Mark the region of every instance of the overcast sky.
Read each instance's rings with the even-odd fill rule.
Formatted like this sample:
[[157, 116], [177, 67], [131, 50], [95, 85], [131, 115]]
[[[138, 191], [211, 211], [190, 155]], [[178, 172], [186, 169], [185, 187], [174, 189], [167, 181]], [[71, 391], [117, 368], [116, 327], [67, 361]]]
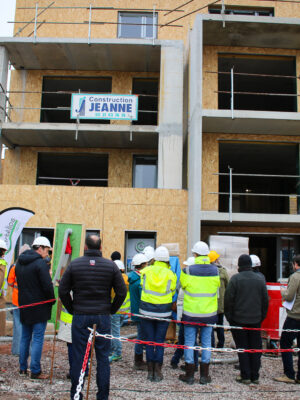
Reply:
[[14, 21], [15, 10], [15, 6], [16, 0], [0, 0], [0, 37], [11, 36], [13, 36], [13, 24], [8, 24], [7, 21]]

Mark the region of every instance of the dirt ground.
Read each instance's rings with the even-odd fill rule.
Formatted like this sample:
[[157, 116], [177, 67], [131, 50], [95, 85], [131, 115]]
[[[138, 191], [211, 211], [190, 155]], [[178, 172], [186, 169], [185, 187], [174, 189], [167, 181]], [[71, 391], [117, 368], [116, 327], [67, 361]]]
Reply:
[[[238, 399], [243, 400], [283, 399], [294, 400], [300, 400], [300, 385], [279, 383], [273, 381], [274, 376], [282, 375], [282, 363], [280, 357], [262, 357], [261, 377], [259, 386], [252, 384], [247, 386], [235, 382], [235, 378], [238, 374], [233, 363], [212, 364], [210, 370], [213, 383], [202, 386], [198, 382], [193, 385], [187, 385], [177, 379], [181, 370], [173, 370], [170, 366], [170, 360], [174, 350], [170, 348], [166, 349], [163, 369], [164, 381], [157, 383], [153, 383], [146, 380], [146, 372], [133, 370], [133, 343], [123, 343], [123, 357], [121, 361], [115, 362], [111, 365], [111, 377], [110, 400], [128, 400], [132, 399], [147, 400], [152, 400], [156, 399], [163, 400], [201, 399], [210, 400]], [[10, 354], [11, 343], [0, 343], [0, 399], [7, 400], [65, 400], [69, 399], [70, 382], [66, 377], [68, 370], [67, 347], [65, 343], [57, 341], [56, 346], [53, 383], [36, 381], [31, 381], [29, 377], [19, 376], [18, 371], [18, 358]], [[52, 348], [52, 341], [47, 340], [44, 345], [42, 360], [42, 367], [45, 374], [50, 372]], [[95, 362], [93, 362], [91, 384], [89, 399], [96, 399]], [[213, 353], [213, 359], [233, 359], [237, 355]], [[135, 327], [123, 327], [121, 334], [126, 335], [135, 331]], [[231, 339], [231, 333], [227, 331], [226, 340], [227, 346]], [[86, 384], [83, 393], [86, 399]], [[296, 365], [298, 357], [293, 357]], [[199, 381], [199, 373], [196, 373], [197, 381]]]

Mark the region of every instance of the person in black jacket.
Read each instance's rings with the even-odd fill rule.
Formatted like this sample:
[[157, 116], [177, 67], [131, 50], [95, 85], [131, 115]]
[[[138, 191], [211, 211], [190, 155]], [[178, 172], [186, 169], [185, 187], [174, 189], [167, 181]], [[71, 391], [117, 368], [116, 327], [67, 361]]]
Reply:
[[[238, 326], [254, 328], [260, 328], [262, 322], [266, 316], [268, 308], [268, 296], [266, 286], [262, 278], [251, 269], [252, 265], [250, 255], [242, 254], [238, 260], [238, 269], [239, 273], [233, 276], [230, 280], [225, 292], [224, 305], [224, 311], [227, 319], [231, 326]], [[247, 384], [254, 383], [259, 384], [259, 374], [261, 353], [238, 353], [241, 374], [236, 380], [241, 383]], [[232, 334], [237, 348], [250, 349], [261, 349], [262, 345], [261, 334], [259, 330], [232, 329]]]
[[[27, 250], [20, 255], [17, 262], [15, 270], [18, 284], [18, 300], [20, 306], [30, 304], [41, 302], [55, 298], [51, 279], [48, 266], [44, 260], [48, 255], [49, 250], [51, 247], [49, 240], [45, 237], [40, 236], [33, 241], [32, 249]], [[30, 367], [32, 379], [47, 379], [48, 375], [43, 374], [41, 370], [41, 358], [45, 332], [47, 323], [51, 316], [51, 309], [55, 299], [54, 301], [39, 305], [20, 309], [20, 318], [22, 325], [22, 332], [20, 344], [20, 353], [19, 357], [20, 369], [20, 374], [26, 375], [27, 371], [30, 343], [31, 341], [31, 360]]]
[[[70, 263], [61, 280], [59, 288], [59, 295], [62, 302], [69, 313], [73, 314], [72, 331], [72, 344], [73, 360], [71, 372], [71, 378], [72, 382], [71, 391], [71, 399], [73, 399], [76, 392], [88, 339], [90, 332], [88, 328], [92, 328], [95, 323], [97, 326], [97, 332], [103, 334], [110, 334], [111, 329], [110, 320], [110, 314], [115, 314], [122, 304], [126, 297], [127, 291], [122, 275], [116, 264], [112, 261], [102, 257], [100, 236], [94, 235], [88, 235], [85, 242], [85, 248], [84, 256], [77, 258]], [[110, 379], [109, 353], [110, 349], [110, 341], [101, 337], [97, 337], [95, 341], [95, 349], [97, 361], [97, 383], [98, 387], [97, 400], [108, 400]], [[111, 291], [113, 287], [115, 296], [111, 303]], [[73, 293], [73, 300], [70, 294], [71, 290]]]

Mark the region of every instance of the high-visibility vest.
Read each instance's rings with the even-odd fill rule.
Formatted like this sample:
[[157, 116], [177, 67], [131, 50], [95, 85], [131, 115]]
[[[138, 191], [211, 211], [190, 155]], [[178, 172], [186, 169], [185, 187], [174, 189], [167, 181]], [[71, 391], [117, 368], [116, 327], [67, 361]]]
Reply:
[[[189, 317], [198, 318], [212, 317], [217, 314], [218, 304], [218, 289], [220, 286], [220, 279], [216, 268], [216, 274], [212, 276], [199, 276], [190, 274], [190, 269], [196, 265], [186, 267], [182, 272], [180, 279], [181, 286], [184, 292], [183, 314]], [[195, 264], [210, 264], [210, 261], [208, 257], [200, 256], [195, 259]]]
[[162, 317], [170, 317], [172, 312], [171, 308], [172, 306], [172, 297], [175, 292], [177, 279], [176, 275], [170, 270], [170, 266], [166, 263], [161, 261], [155, 261], [154, 264], [145, 268], [141, 272], [141, 283], [142, 289], [140, 307], [139, 312], [144, 315]]
[[2, 285], [0, 289], [0, 297], [4, 296], [5, 292], [5, 288], [7, 277], [8, 272], [7, 269], [7, 263], [4, 259], [0, 259], [0, 265], [4, 265], [5, 267], [4, 279]]
[[128, 289], [126, 297], [123, 303], [117, 313], [117, 314], [121, 314], [125, 312], [130, 312], [130, 293]]
[[60, 319], [61, 321], [66, 323], [68, 324], [72, 324], [72, 322], [73, 316], [69, 313], [68, 313], [66, 309], [62, 306], [61, 314], [60, 315]]

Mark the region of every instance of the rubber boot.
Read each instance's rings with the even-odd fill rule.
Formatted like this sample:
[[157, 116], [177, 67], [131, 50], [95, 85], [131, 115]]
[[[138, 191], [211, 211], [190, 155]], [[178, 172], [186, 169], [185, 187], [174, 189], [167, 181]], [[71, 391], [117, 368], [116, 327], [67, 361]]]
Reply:
[[153, 381], [154, 379], [154, 363], [152, 362], [147, 362], [147, 368], [148, 372], [147, 377], [148, 380]]
[[194, 379], [195, 365], [193, 364], [185, 363], [185, 374], [180, 375], [179, 378], [182, 381], [190, 385], [191, 385], [194, 383]]
[[155, 363], [154, 366], [154, 377], [153, 381], [155, 382], [159, 382], [159, 381], [163, 380], [163, 376], [161, 371], [162, 365], [162, 363]]
[[211, 377], [209, 375], [209, 363], [202, 363], [201, 361], [200, 366], [200, 384], [206, 384], [211, 382]]
[[145, 370], [147, 369], [147, 365], [146, 364], [143, 360], [143, 354], [135, 354], [134, 357], [134, 369], [137, 370]]
[[[180, 368], [182, 371], [186, 371], [186, 367], [187, 363], [186, 363], [182, 365], [181, 364]], [[198, 365], [196, 368], [195, 364], [193, 364], [194, 366], [194, 372], [197, 372], [198, 370]]]

